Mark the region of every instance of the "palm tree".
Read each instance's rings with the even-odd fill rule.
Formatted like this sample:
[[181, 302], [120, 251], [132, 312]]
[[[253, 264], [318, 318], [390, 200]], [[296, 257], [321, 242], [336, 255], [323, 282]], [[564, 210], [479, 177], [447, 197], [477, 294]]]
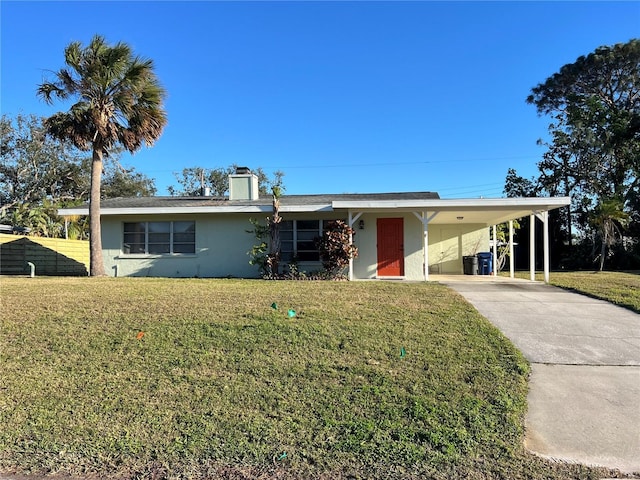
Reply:
[[601, 248], [599, 270], [603, 270], [606, 254], [606, 250], [615, 244], [616, 233], [621, 234], [620, 227], [624, 227], [628, 224], [630, 217], [623, 209], [623, 202], [615, 198], [608, 198], [602, 200], [596, 208], [592, 217], [593, 224], [597, 227], [600, 232], [602, 241]]
[[103, 158], [114, 147], [121, 146], [133, 154], [144, 145], [151, 146], [160, 136], [167, 120], [163, 104], [166, 93], [153, 71], [153, 61], [134, 56], [128, 44], [119, 43], [113, 46], [108, 45], [103, 37], [96, 35], [85, 48], [78, 42], [70, 43], [64, 51], [66, 67], [55, 73], [55, 81], [40, 84], [36, 93], [47, 103], [52, 104], [55, 98], [62, 100], [72, 99], [76, 101], [67, 112], [59, 112], [46, 119], [44, 123], [49, 135], [62, 140], [69, 140], [79, 149], [92, 152], [91, 180], [89, 212], [90, 222], [90, 276], [105, 276], [102, 252], [100, 221], [100, 199]]
[[275, 177], [271, 185], [272, 197], [273, 215], [268, 218], [268, 224], [270, 240], [269, 247], [269, 253], [267, 257], [268, 275], [277, 277], [279, 273], [279, 264], [281, 256], [281, 249], [280, 226], [282, 219], [280, 215], [280, 200], [284, 192], [285, 188], [282, 181], [284, 173], [280, 171], [274, 172]]

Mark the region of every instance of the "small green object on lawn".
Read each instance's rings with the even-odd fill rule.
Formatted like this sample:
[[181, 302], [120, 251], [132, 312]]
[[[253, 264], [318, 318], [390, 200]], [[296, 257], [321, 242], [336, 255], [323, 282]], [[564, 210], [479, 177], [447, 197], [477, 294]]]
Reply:
[[404, 347], [401, 347], [400, 352], [400, 358], [404, 358], [406, 355], [406, 351]]
[[271, 308], [277, 310], [278, 308], [278, 306], [276, 302], [274, 302], [271, 304]]
[[289, 309], [288, 312], [288, 317], [291, 318], [295, 317], [296, 315], [296, 314], [295, 310], [291, 309]]

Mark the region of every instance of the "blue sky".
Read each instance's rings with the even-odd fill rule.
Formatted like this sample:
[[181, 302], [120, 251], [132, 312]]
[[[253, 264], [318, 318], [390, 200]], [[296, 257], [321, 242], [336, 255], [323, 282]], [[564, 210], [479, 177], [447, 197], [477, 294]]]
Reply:
[[444, 198], [501, 197], [508, 167], [525, 176], [533, 176], [544, 149], [535, 142], [546, 134], [548, 119], [538, 117], [534, 108], [524, 102], [531, 89], [566, 64], [600, 46], [624, 42], [640, 35], [640, 2], [226, 2], [114, 1], [110, 2], [2, 1], [1, 6], [1, 112], [12, 116], [20, 113], [46, 116], [69, 107], [70, 103], [43, 104], [35, 95], [37, 85], [63, 66], [63, 50], [72, 40], [87, 43], [96, 32], [114, 43], [121, 40], [131, 45], [135, 53], [154, 60], [158, 76], [168, 92], [166, 106], [169, 122], [157, 144], [121, 161], [156, 180], [160, 196], [176, 181], [172, 173], [191, 166], [224, 167], [234, 163], [271, 172], [282, 169], [287, 194], [437, 191]]

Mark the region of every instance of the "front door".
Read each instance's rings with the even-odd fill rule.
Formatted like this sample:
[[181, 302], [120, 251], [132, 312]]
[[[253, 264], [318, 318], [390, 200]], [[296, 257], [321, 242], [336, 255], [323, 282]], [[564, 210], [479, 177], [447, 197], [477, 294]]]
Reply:
[[397, 277], [404, 276], [404, 261], [403, 218], [379, 218], [377, 221], [377, 276], [382, 277]]

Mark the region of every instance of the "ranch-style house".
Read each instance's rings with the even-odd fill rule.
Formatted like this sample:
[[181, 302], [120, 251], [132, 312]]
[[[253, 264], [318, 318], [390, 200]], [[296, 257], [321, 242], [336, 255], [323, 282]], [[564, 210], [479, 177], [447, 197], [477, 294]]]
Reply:
[[[301, 271], [312, 271], [321, 269], [319, 253], [314, 240], [321, 235], [326, 222], [338, 219], [346, 221], [356, 232], [352, 240], [360, 252], [348, 267], [348, 279], [382, 279], [429, 280], [430, 274], [460, 274], [464, 272], [463, 257], [496, 250], [490, 242], [490, 228], [527, 216], [541, 221], [544, 234], [543, 262], [546, 282], [549, 274], [548, 211], [569, 205], [569, 197], [442, 199], [435, 192], [407, 192], [402, 193], [303, 195], [284, 195], [280, 199], [282, 264], [295, 260]], [[195, 277], [259, 277], [258, 267], [250, 265], [248, 252], [256, 242], [249, 219], [265, 220], [272, 212], [272, 196], [259, 195], [258, 178], [246, 168], [239, 168], [230, 177], [229, 197], [139, 197], [102, 200], [101, 217], [103, 255], [107, 273], [116, 276]], [[88, 215], [87, 205], [59, 210], [61, 216]], [[531, 230], [531, 264], [535, 265], [534, 229]], [[513, 235], [509, 234], [509, 244], [513, 249]]]

